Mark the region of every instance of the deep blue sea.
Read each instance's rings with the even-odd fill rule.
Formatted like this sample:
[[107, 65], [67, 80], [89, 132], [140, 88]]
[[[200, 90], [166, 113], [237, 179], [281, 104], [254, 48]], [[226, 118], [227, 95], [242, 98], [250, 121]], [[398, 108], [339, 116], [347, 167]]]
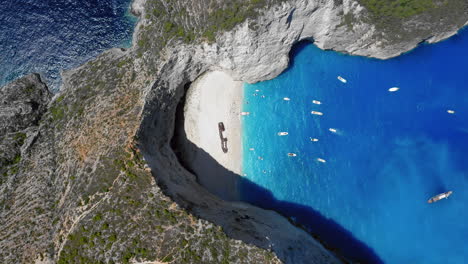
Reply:
[[[320, 237], [326, 245], [361, 263], [463, 264], [468, 262], [468, 30], [445, 41], [432, 45], [424, 45], [409, 53], [386, 61], [346, 55], [319, 49], [310, 43], [301, 43], [292, 50], [292, 65], [288, 70], [273, 80], [245, 86], [243, 110], [252, 114], [243, 117], [243, 172], [247, 175], [242, 179], [241, 192], [244, 200], [265, 208], [274, 209], [292, 218]], [[453, 194], [450, 198], [431, 204], [426, 203], [430, 197], [452, 189]], [[397, 92], [388, 92], [390, 87], [400, 87]], [[347, 84], [338, 80], [337, 75], [346, 78]], [[287, 136], [278, 136], [277, 132], [289, 132]], [[311, 114], [311, 111], [323, 112], [322, 116]], [[322, 104], [314, 104], [311, 100], [319, 100]], [[297, 157], [290, 157], [287, 153], [296, 153]], [[319, 157], [327, 162], [318, 162]]]
[[0, 86], [23, 75], [34, 72], [39, 72], [44, 77], [51, 88], [57, 91], [60, 84], [60, 71], [72, 68], [94, 57], [103, 51], [113, 47], [130, 47], [134, 28], [137, 19], [129, 13], [131, 0], [50, 0], [41, 1], [37, 0], [3, 0], [0, 6]]

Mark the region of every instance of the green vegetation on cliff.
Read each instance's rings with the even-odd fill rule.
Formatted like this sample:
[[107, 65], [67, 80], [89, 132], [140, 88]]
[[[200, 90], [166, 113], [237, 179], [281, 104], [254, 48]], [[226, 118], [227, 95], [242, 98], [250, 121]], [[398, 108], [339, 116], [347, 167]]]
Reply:
[[406, 18], [422, 13], [427, 10], [436, 7], [436, 2], [442, 2], [437, 0], [360, 0], [363, 5], [376, 17], [387, 17]]

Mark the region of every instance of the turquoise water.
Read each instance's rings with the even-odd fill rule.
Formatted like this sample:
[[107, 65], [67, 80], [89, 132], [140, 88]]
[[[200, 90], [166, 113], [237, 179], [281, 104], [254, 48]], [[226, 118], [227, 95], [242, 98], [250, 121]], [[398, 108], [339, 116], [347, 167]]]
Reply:
[[[465, 208], [468, 198], [468, 34], [466, 31], [448, 40], [434, 45], [424, 45], [405, 55], [385, 61], [345, 55], [330, 51], [323, 51], [309, 43], [300, 43], [292, 52], [293, 63], [288, 70], [273, 80], [244, 86], [244, 110], [252, 114], [243, 118], [243, 171], [246, 175], [240, 185], [243, 199], [265, 208], [274, 209], [291, 217], [322, 239], [327, 246], [336, 249], [350, 259], [368, 263], [468, 263], [468, 212]], [[449, 190], [454, 192], [450, 198], [434, 204], [426, 203], [431, 196]], [[398, 92], [388, 92], [390, 87], [399, 87]], [[323, 112], [323, 116], [312, 115], [311, 111]], [[347, 83], [339, 82], [337, 75], [345, 78]], [[280, 131], [288, 132], [288, 136], [277, 136]], [[322, 104], [313, 104], [311, 100], [319, 100]], [[289, 157], [287, 153], [296, 153], [297, 157]], [[453, 115], [446, 110], [455, 110]], [[325, 163], [316, 160], [325, 159]]]

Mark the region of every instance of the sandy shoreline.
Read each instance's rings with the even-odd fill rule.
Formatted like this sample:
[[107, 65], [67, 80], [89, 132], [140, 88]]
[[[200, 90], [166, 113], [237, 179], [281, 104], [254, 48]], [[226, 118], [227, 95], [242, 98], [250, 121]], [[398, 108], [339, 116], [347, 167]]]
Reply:
[[[211, 192], [227, 200], [238, 200], [237, 182], [241, 174], [242, 157], [241, 124], [240, 116], [243, 94], [243, 82], [235, 81], [226, 73], [219, 71], [206, 73], [197, 79], [188, 90], [184, 110], [184, 128], [189, 144], [193, 143], [192, 149], [188, 163], [197, 176], [199, 182]], [[222, 136], [227, 139], [227, 154], [222, 149], [218, 126], [218, 122], [223, 122], [225, 129]]]

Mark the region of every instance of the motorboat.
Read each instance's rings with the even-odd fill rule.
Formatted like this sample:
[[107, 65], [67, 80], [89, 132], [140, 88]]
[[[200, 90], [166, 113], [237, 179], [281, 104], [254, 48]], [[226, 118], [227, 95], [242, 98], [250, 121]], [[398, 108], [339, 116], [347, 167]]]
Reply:
[[310, 138], [310, 141], [314, 142], [318, 142], [320, 140], [316, 138]]
[[447, 113], [452, 114], [456, 113], [455, 112], [454, 110], [447, 110]]
[[329, 131], [333, 133], [336, 133], [337, 131], [337, 129], [333, 128], [329, 128]]
[[316, 111], [311, 111], [311, 114], [322, 116], [324, 114], [322, 112]]
[[286, 97], [284, 97], [283, 100], [288, 101], [290, 101], [290, 98]]
[[295, 157], [298, 155], [294, 153], [288, 153], [288, 156], [291, 157]]
[[317, 161], [322, 163], [326, 163], [326, 160], [325, 160], [321, 158], [317, 158]]
[[278, 132], [279, 137], [280, 136], [283, 136], [288, 135], [288, 132]]
[[401, 88], [397, 87], [391, 87], [393, 88], [389, 88], [388, 91], [391, 92], [395, 92], [399, 90]]
[[250, 115], [250, 112], [241, 112], [241, 114], [240, 112], [241, 116], [245, 116]]
[[323, 104], [319, 101], [317, 100], [316, 100], [312, 100], [312, 103], [319, 105]]
[[434, 196], [429, 199], [428, 202], [429, 203], [433, 203], [439, 201], [443, 199], [447, 199], [453, 192], [452, 191], [449, 191], [442, 193]]
[[338, 76], [337, 79], [341, 81], [343, 83], [347, 83], [347, 80], [340, 76]]

